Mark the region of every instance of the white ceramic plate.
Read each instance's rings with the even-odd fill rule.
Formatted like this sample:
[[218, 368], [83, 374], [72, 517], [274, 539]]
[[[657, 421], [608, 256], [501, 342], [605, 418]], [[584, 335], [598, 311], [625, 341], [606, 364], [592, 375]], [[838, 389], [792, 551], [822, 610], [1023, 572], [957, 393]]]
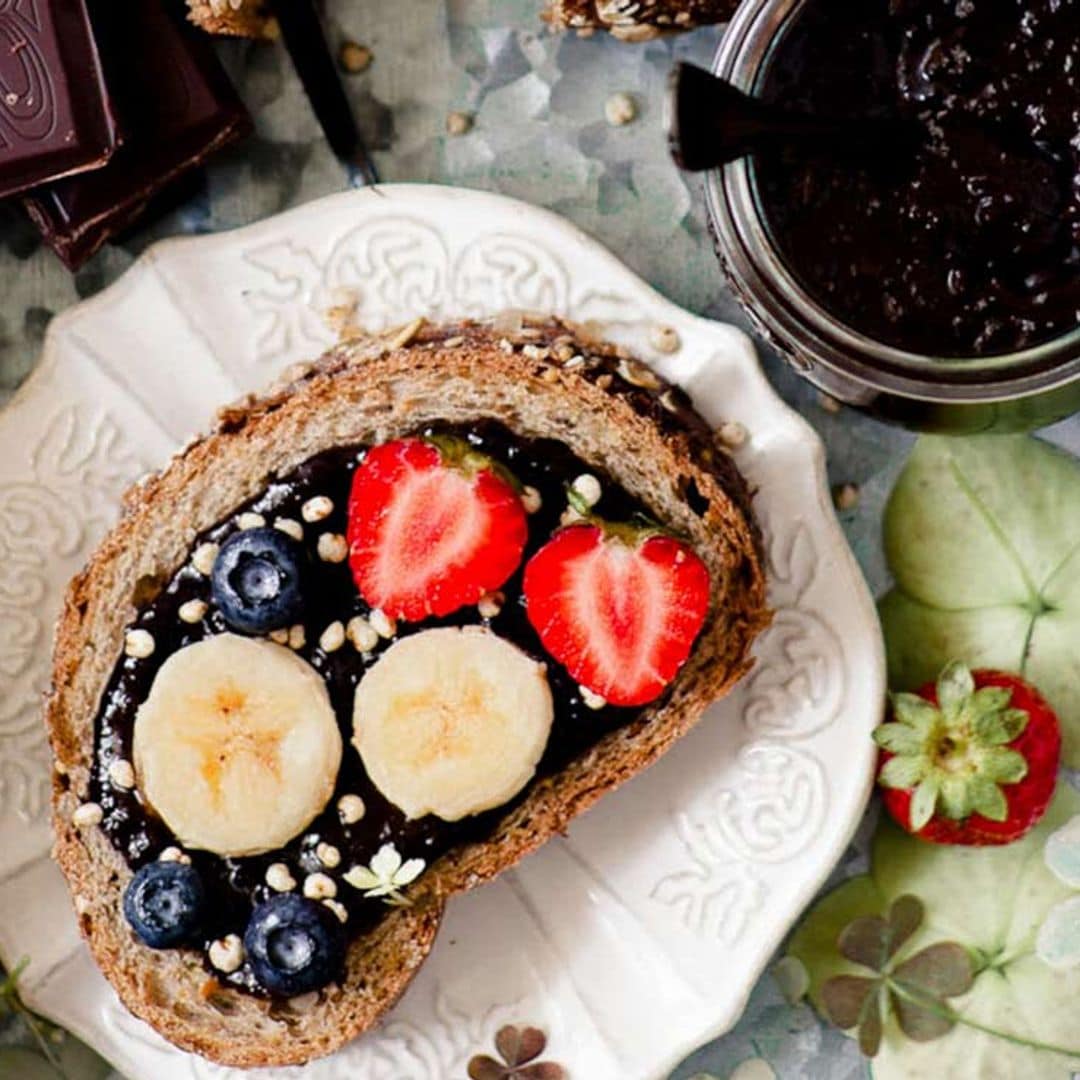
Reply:
[[[0, 418], [0, 946], [5, 962], [31, 956], [21, 987], [30, 1005], [81, 1035], [131, 1077], [164, 1080], [231, 1075], [172, 1048], [123, 1009], [80, 942], [64, 884], [48, 858], [47, 756], [38, 713], [62, 588], [114, 515], [119, 492], [142, 471], [159, 465], [224, 402], [264, 384], [285, 364], [317, 355], [333, 339], [320, 312], [354, 296], [362, 323], [374, 329], [415, 316], [477, 315], [512, 308], [563, 313], [628, 344], [687, 389], [708, 421], [740, 420], [751, 434], [736, 459], [759, 492], [755, 503], [766, 534], [775, 624], [758, 644], [756, 670], [659, 764], [604, 800], [560, 838], [492, 884], [451, 902], [434, 954], [381, 1029], [302, 1073], [312, 1079], [441, 1080], [464, 1077], [468, 1058], [488, 1049], [500, 1023], [528, 1022], [548, 1032], [546, 1058], [561, 1062], [577, 1080], [652, 1080], [734, 1023], [767, 959], [841, 854], [865, 804], [884, 683], [882, 648], [873, 604], [831, 511], [820, 441], [768, 386], [744, 334], [676, 309], [580, 232], [554, 215], [507, 199], [457, 189], [393, 186], [336, 195], [233, 233], [159, 243], [111, 288], [53, 321], [39, 368]], [[659, 325], [676, 328], [682, 348], [666, 356], [649, 346], [649, 331]]]

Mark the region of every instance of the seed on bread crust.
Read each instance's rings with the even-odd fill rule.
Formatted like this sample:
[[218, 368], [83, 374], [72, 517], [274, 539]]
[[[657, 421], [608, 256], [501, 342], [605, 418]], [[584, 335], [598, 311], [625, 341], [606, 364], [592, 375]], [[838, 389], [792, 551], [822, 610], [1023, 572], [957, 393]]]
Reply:
[[108, 766], [108, 776], [113, 786], [123, 790], [132, 790], [135, 785], [135, 773], [131, 762], [124, 759], [116, 759]]
[[340, 620], [335, 620], [326, 627], [319, 639], [319, 648], [326, 653], [331, 653], [341, 648], [345, 641], [346, 637], [345, 627]]
[[153, 635], [147, 630], [138, 628], [126, 631], [124, 649], [126, 655], [132, 658], [143, 659], [153, 654], [155, 647], [155, 641]]
[[225, 938], [212, 941], [208, 951], [208, 957], [212, 966], [226, 974], [230, 974], [238, 970], [243, 964], [245, 955], [243, 945], [239, 936], [235, 934], [228, 934]]
[[331, 898], [322, 899], [322, 903], [332, 911], [342, 923], [346, 923], [348, 919], [348, 912], [344, 905], [335, 899]]
[[362, 819], [366, 812], [366, 807], [362, 798], [354, 794], [345, 794], [338, 800], [337, 807], [340, 820], [347, 825], [354, 824]]
[[307, 500], [301, 507], [301, 515], [304, 521], [310, 523], [315, 523], [325, 519], [333, 512], [334, 503], [328, 496], [318, 495]]
[[376, 608], [371, 611], [369, 615], [369, 621], [371, 626], [380, 638], [391, 639], [397, 635], [397, 621], [387, 615], [380, 609]]
[[192, 554], [191, 564], [202, 576], [210, 576], [219, 550], [219, 544], [207, 542], [199, 545]]
[[315, 850], [316, 856], [325, 867], [332, 869], [340, 865], [341, 861], [341, 854], [338, 848], [331, 844], [321, 840], [317, 845]]
[[294, 519], [288, 518], [278, 518], [273, 522], [274, 527], [290, 536], [298, 541], [302, 541], [304, 537], [304, 532], [302, 524]]
[[317, 872], [308, 875], [305, 879], [303, 886], [303, 895], [310, 899], [320, 900], [335, 897], [337, 893], [337, 886], [333, 879], [324, 873]]
[[276, 892], [289, 892], [296, 888], [297, 883], [286, 864], [278, 862], [270, 865], [267, 869], [265, 879], [268, 886]]
[[369, 622], [361, 616], [354, 616], [347, 625], [346, 635], [358, 652], [372, 652], [377, 646], [380, 639], [379, 635]]
[[90, 828], [99, 825], [103, 819], [103, 809], [97, 802], [86, 802], [77, 807], [72, 814], [72, 823], [79, 829]]
[[317, 542], [317, 551], [319, 558], [326, 562], [335, 563], [343, 562], [348, 555], [348, 545], [346, 539], [342, 534], [325, 532], [320, 535]]
[[205, 601], [198, 599], [193, 599], [182, 603], [178, 609], [178, 615], [182, 622], [193, 624], [200, 622], [205, 615], [208, 609], [208, 605]]

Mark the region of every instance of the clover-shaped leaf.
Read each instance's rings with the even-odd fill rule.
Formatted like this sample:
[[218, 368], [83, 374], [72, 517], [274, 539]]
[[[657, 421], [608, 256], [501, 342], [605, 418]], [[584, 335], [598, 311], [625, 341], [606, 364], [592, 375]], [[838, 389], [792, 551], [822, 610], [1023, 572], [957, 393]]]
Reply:
[[864, 1052], [877, 1051], [871, 1067], [875, 1080], [921, 1080], [925, 1077], [1034, 1077], [1065, 1080], [1080, 1063], [1080, 1037], [1075, 1021], [1075, 1002], [1080, 996], [1080, 965], [1070, 967], [1074, 928], [1080, 928], [1080, 897], [1050, 871], [1042, 855], [1048, 839], [1080, 813], [1080, 795], [1062, 783], [1044, 819], [1026, 838], [1004, 847], [962, 848], [924, 843], [883, 819], [875, 835], [869, 873], [851, 878], [816, 903], [792, 936], [788, 955], [804, 965], [810, 981], [809, 998], [821, 1013], [858, 1037]]
[[908, 691], [932, 680], [948, 661], [960, 655], [974, 667], [993, 667], [1020, 673], [1042, 691], [1062, 721], [1064, 763], [1080, 767], [1080, 602], [1080, 466], [1074, 458], [1037, 439], [1025, 436], [929, 437], [920, 439], [897, 483], [885, 512], [885, 550], [896, 584], [880, 605], [892, 686]]
[[962, 946], [948, 942], [930, 945], [897, 965], [892, 960], [920, 926], [925, 909], [915, 896], [904, 894], [891, 905], [886, 918], [874, 915], [858, 916], [841, 931], [836, 945], [842, 957], [877, 974], [873, 977], [841, 974], [828, 979], [821, 987], [821, 999], [827, 1018], [843, 1029], [857, 1028], [860, 1048], [868, 1058], [876, 1055], [882, 1041], [882, 1013], [891, 1006], [901, 1030], [915, 1041], [927, 1041], [948, 1033], [955, 1021], [943, 999], [968, 992], [973, 978], [972, 958]]
[[505, 1025], [495, 1034], [495, 1048], [501, 1061], [487, 1055], [475, 1055], [468, 1063], [467, 1072], [470, 1080], [565, 1080], [567, 1071], [558, 1063], [536, 1061], [546, 1047], [546, 1036], [538, 1028], [527, 1026]]

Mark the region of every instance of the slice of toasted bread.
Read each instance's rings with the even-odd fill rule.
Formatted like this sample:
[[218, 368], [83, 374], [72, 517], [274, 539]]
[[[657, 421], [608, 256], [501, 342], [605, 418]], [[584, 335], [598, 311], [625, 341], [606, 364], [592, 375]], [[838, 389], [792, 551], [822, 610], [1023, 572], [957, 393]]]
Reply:
[[[372, 1025], [397, 999], [431, 948], [446, 898], [491, 878], [546, 841], [600, 797], [654, 761], [748, 670], [751, 641], [768, 622], [760, 545], [745, 482], [684, 395], [626, 354], [558, 321], [519, 321], [510, 331], [472, 322], [434, 328], [415, 323], [404, 334], [344, 342], [313, 365], [292, 370], [267, 394], [223, 409], [214, 433], [183, 449], [162, 472], [139, 483], [126, 495], [124, 515], [70, 587], [57, 633], [53, 682], [45, 713], [55, 759], [54, 795], [55, 855], [69, 882], [84, 937], [126, 1006], [177, 1045], [231, 1066], [282, 1065], [329, 1053]], [[710, 569], [713, 595], [704, 628], [668, 695], [552, 775], [536, 781], [486, 840], [450, 850], [409, 889], [410, 907], [391, 910], [375, 929], [351, 942], [344, 981], [301, 1003], [272, 1002], [217, 985], [196, 950], [151, 950], [139, 944], [121, 914], [121, 896], [132, 872], [99, 828], [77, 830], [71, 816], [88, 794], [99, 705], [144, 584], [167, 577], [186, 561], [194, 536], [264, 488], [269, 480], [330, 446], [386, 441], [435, 421], [467, 423], [496, 419], [519, 435], [560, 439], [591, 466], [604, 470], [663, 522], [687, 537]]]
[[663, 33], [689, 30], [699, 26], [725, 22], [734, 14], [739, 0], [549, 0], [542, 17], [555, 29], [572, 29], [584, 34], [602, 28], [621, 40], [632, 42], [648, 41]]

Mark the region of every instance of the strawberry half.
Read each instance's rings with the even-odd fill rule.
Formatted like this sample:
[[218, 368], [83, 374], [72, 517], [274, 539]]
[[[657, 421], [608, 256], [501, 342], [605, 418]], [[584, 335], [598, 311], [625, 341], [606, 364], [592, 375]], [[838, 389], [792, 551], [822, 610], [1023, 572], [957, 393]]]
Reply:
[[1054, 712], [1033, 686], [1014, 675], [994, 670], [970, 670], [956, 661], [946, 667], [935, 684], [928, 684], [916, 692], [892, 695], [893, 719], [877, 728], [873, 738], [883, 748], [878, 779], [888, 813], [906, 830], [930, 842], [981, 846], [1007, 844], [1025, 835], [1043, 816], [1054, 791], [1061, 746], [1060, 726]]
[[526, 611], [546, 650], [565, 667], [577, 682], [616, 706], [640, 705], [655, 699], [674, 678], [685, 662], [705, 619], [711, 587], [707, 568], [687, 544], [668, 536], [592, 520], [561, 530], [528, 561], [524, 576]]
[[476, 604], [484, 594], [502, 586], [521, 563], [528, 532], [526, 513], [512, 483], [491, 462], [459, 439], [439, 437], [429, 440], [408, 437], [372, 448], [354, 474], [348, 510], [349, 563], [359, 592], [368, 603], [395, 618], [416, 621], [431, 615], [445, 616], [466, 605]]

